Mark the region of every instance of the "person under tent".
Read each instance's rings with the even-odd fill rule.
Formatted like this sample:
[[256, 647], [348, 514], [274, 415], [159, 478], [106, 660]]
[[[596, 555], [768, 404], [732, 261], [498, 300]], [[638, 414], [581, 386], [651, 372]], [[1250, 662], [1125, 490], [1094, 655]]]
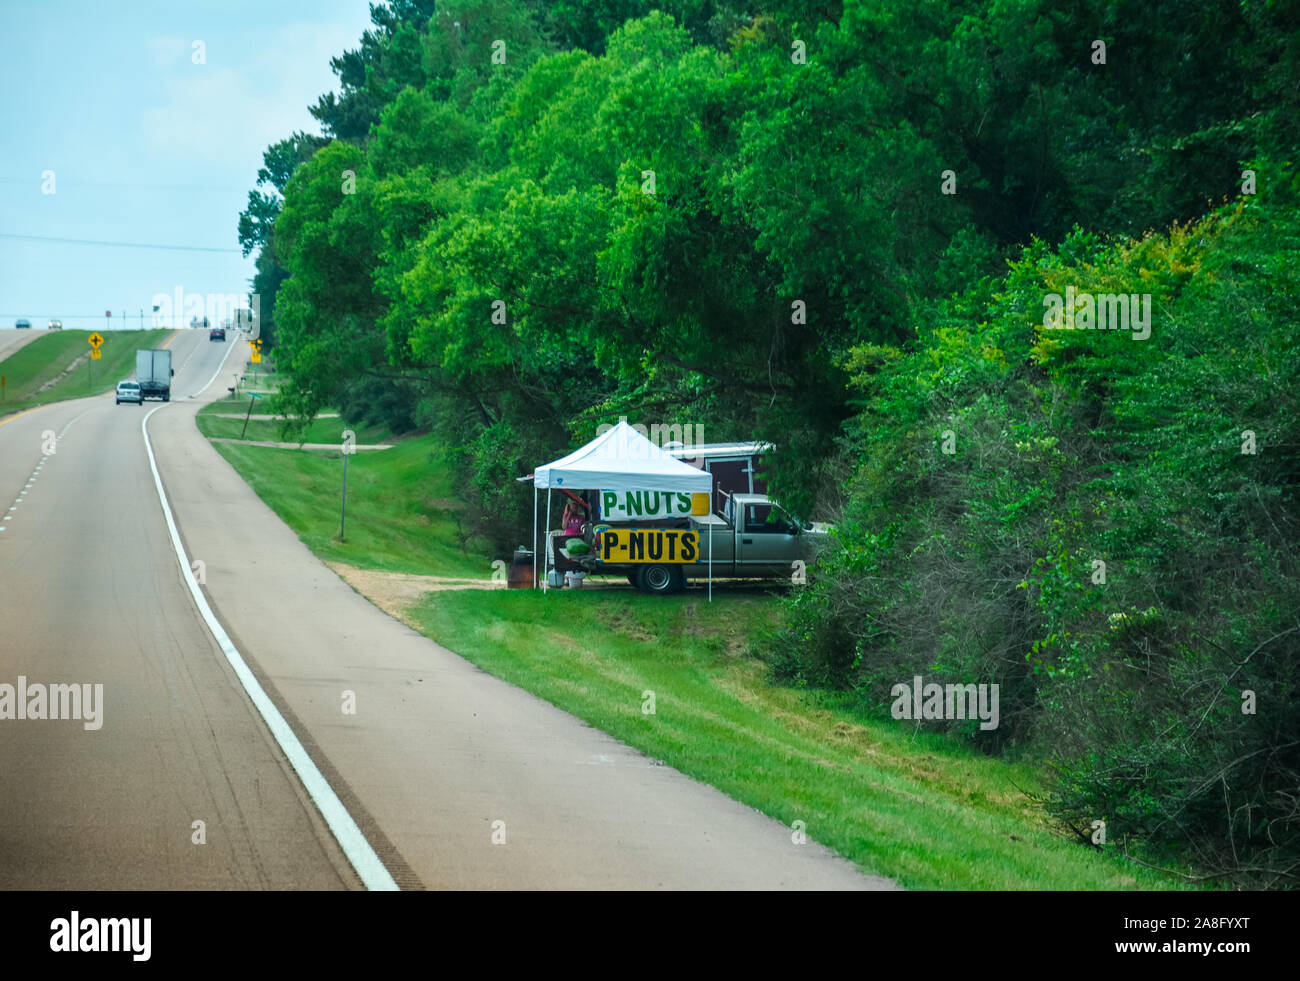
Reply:
[[563, 532], [566, 538], [582, 536], [585, 522], [585, 504], [574, 499], [570, 499], [567, 503], [563, 513], [562, 524]]
[[553, 562], [559, 555], [559, 550], [565, 548], [570, 540], [576, 538], [585, 540], [587, 531], [590, 525], [585, 516], [589, 506], [585, 501], [570, 495], [563, 512], [560, 529], [549, 533], [548, 552]]

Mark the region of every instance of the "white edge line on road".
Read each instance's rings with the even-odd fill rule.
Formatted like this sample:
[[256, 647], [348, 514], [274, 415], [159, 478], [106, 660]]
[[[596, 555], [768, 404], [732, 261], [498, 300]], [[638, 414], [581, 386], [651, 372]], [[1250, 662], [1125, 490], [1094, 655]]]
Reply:
[[229, 346], [226, 352], [214, 373], [210, 378], [195, 394], [200, 394], [205, 391], [216, 379], [219, 374], [224, 370], [226, 362], [237, 345], [238, 344]]
[[[157, 491], [181, 570], [201, 615], [234, 671], [327, 824], [342, 850], [367, 889], [377, 891], [398, 891], [398, 886], [330, 785], [249, 668], [213, 613], [194, 576], [165, 493], [147, 431], [148, 419], [166, 404], [154, 407], [142, 420], [141, 428]], [[199, 392], [205, 391], [226, 364], [223, 357], [221, 365]]]

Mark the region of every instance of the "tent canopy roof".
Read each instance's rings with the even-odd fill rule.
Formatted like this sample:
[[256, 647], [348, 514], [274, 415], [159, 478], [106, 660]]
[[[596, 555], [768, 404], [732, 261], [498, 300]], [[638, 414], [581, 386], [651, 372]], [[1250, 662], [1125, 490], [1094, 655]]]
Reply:
[[712, 474], [689, 465], [663, 451], [623, 419], [616, 426], [568, 455], [536, 469], [534, 475], [535, 488], [547, 488], [707, 492], [712, 490]]

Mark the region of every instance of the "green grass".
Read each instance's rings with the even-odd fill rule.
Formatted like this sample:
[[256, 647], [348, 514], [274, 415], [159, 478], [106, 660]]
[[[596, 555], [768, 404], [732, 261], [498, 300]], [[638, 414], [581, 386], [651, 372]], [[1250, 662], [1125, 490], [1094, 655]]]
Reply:
[[[206, 436], [260, 441], [341, 444], [343, 430], [352, 429], [358, 444], [375, 444], [389, 441], [392, 435], [385, 427], [368, 424], [349, 423], [339, 418], [315, 419], [302, 436], [287, 441], [281, 433], [278, 420], [248, 420], [246, 435], [244, 419], [218, 418], [218, 414], [247, 412], [249, 398], [233, 402], [223, 400], [212, 404], [221, 408], [214, 410], [210, 406], [201, 411], [197, 418], [199, 429]], [[254, 403], [253, 414], [262, 414], [262, 399]]]
[[[775, 627], [779, 609], [772, 596], [716, 589], [712, 605], [696, 589], [668, 599], [623, 591], [465, 591], [429, 593], [410, 613], [425, 634], [489, 672], [538, 695], [586, 722], [785, 823], [804, 821], [808, 835], [877, 874], [888, 875], [910, 888], [997, 889], [1096, 889], [1177, 888], [1179, 883], [1112, 855], [1098, 854], [1051, 828], [1037, 802], [1044, 784], [1034, 767], [981, 756], [940, 736], [860, 714], [823, 695], [770, 685], [754, 651]], [[216, 443], [218, 449], [317, 555], [366, 568], [431, 574], [484, 576], [489, 558], [465, 555], [456, 545], [451, 510], [432, 504], [454, 495], [432, 437], [419, 437], [386, 451], [352, 457], [349, 464], [349, 541], [337, 543], [340, 456]], [[655, 693], [655, 714], [642, 713], [645, 691]]]
[[[52, 402], [98, 394], [114, 390], [118, 382], [130, 377], [134, 371], [136, 349], [161, 347], [172, 334], [172, 330], [103, 331], [102, 358], [98, 361], [82, 363], [69, 375], [43, 391], [38, 391], [44, 384], [58, 377], [77, 359], [90, 351], [88, 340], [92, 332], [83, 330], [64, 330], [49, 333], [31, 342], [0, 363], [0, 374], [6, 377], [6, 400], [0, 404], [0, 414], [8, 414]], [[94, 385], [90, 384], [92, 370]]]
[[[413, 613], [423, 632], [489, 672], [532, 692], [618, 739], [789, 825], [803, 820], [808, 835], [874, 872], [894, 878], [909, 888], [990, 889], [1099, 889], [1172, 888], [1168, 878], [1078, 845], [1054, 832], [1028, 794], [1042, 794], [1041, 780], [1032, 767], [979, 756], [940, 736], [861, 716], [812, 694], [770, 685], [764, 663], [749, 652], [753, 643], [773, 626], [775, 610], [771, 597], [737, 596], [718, 589], [711, 605], [698, 593], [665, 598], [629, 593], [556, 592], [543, 595], [530, 591], [450, 591], [428, 594]], [[655, 694], [655, 714], [643, 714], [643, 693]]]
[[[225, 443], [212, 444], [314, 553], [326, 560], [342, 562], [362, 568], [396, 572], [487, 578], [491, 570], [489, 560], [463, 551], [456, 530], [454, 492], [449, 478], [432, 457], [440, 451], [428, 437], [403, 440], [390, 450], [357, 452], [349, 457], [346, 542], [338, 542], [342, 483], [342, 452], [280, 449]], [[236, 422], [217, 419], [214, 423]]]
[[246, 375], [248, 381], [242, 384], [239, 397], [232, 399], [225, 397], [218, 401], [209, 404], [200, 409], [199, 415], [208, 415], [246, 410], [250, 399], [246, 392], [251, 389], [260, 393], [270, 390], [268, 394], [263, 394], [255, 403], [254, 414], [274, 414], [278, 412], [278, 395], [273, 389], [275, 385], [268, 385], [266, 379], [259, 379], [256, 385], [252, 384], [252, 375]]
[[[243, 379], [239, 387], [239, 395], [234, 401], [247, 405], [248, 399], [247, 392], [252, 391], [261, 394], [261, 398], [257, 403], [256, 412], [277, 412], [274, 406], [279, 388], [282, 383], [282, 376], [274, 372], [274, 363], [266, 357], [256, 366], [249, 359], [245, 345], [229, 364], [232, 371], [238, 369]], [[228, 404], [230, 400], [225, 396], [220, 404]]]

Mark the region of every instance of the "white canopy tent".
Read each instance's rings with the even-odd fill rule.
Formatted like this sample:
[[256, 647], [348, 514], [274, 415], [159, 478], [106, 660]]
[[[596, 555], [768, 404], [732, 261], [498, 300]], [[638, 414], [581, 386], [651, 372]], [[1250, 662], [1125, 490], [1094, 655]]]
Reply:
[[[537, 540], [538, 491], [547, 488], [547, 524], [550, 518], [552, 489], [591, 490], [643, 490], [709, 494], [712, 502], [713, 475], [683, 462], [662, 450], [623, 419], [619, 423], [584, 446], [557, 460], [535, 469], [533, 476], [534, 490], [534, 585], [537, 581], [536, 547]], [[710, 521], [709, 596], [711, 601], [712, 525]], [[549, 554], [544, 562], [544, 574], [549, 573]]]

